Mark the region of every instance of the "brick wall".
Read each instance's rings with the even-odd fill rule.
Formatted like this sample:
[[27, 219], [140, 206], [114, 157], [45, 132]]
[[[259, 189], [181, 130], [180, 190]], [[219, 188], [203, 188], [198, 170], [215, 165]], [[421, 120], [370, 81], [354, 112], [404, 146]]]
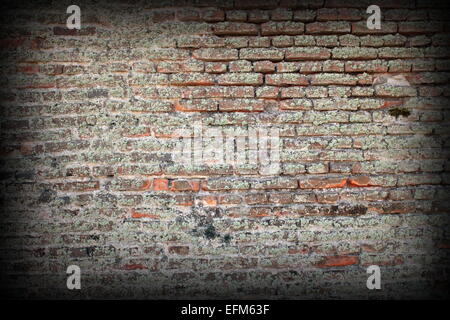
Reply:
[[[2, 11], [1, 50], [1, 249], [2, 287], [8, 296], [62, 298], [155, 298], [159, 297], [236, 298], [444, 298], [449, 278], [449, 114], [450, 26], [446, 3], [427, 0], [407, 1], [273, 0], [263, 1], [168, 0], [164, 1], [42, 1], [31, 4], [11, 0]], [[232, 164], [215, 161], [182, 165], [172, 159], [179, 128], [190, 128], [194, 123], [249, 133], [248, 128], [273, 128], [279, 133], [279, 171], [264, 175], [260, 163]], [[82, 273], [82, 290], [69, 291], [66, 287], [66, 267], [78, 264]], [[368, 30], [366, 8], [373, 3], [382, 7], [381, 30]], [[72, 3], [81, 7], [81, 30], [68, 30], [66, 7]], [[382, 289], [369, 291], [366, 287], [368, 265], [380, 265]]]

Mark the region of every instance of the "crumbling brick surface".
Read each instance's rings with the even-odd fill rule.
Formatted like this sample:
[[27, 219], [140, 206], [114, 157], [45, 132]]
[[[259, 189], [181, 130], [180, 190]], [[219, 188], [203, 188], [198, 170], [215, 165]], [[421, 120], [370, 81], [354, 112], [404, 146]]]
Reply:
[[[77, 1], [81, 9], [81, 30], [66, 28], [68, 1], [19, 2], [9, 0], [2, 11], [1, 50], [1, 249], [1, 286], [7, 297], [38, 298], [395, 298], [444, 298], [449, 280], [449, 190], [450, 21], [446, 1], [374, 1], [382, 10], [381, 30], [369, 30], [366, 25], [368, 1], [318, 0], [220, 1], [216, 0], [146, 1]], [[259, 163], [231, 165], [211, 162], [182, 166], [173, 159], [178, 129], [197, 123], [244, 132], [250, 127], [267, 127], [279, 130], [279, 170], [272, 174], [264, 174]], [[380, 265], [382, 290], [367, 290], [367, 266]], [[70, 265], [80, 266], [82, 290], [68, 290], [66, 269]]]

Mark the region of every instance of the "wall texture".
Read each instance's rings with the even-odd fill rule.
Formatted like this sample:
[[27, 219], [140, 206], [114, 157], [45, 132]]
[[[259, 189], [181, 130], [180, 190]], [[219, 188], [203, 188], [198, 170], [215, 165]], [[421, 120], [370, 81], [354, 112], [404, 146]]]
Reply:
[[[6, 297], [33, 298], [364, 298], [446, 298], [449, 279], [449, 120], [450, 22], [445, 2], [425, 0], [410, 1], [270, 0], [266, 1], [216, 0], [172, 0], [163, 1], [34, 1], [29, 4], [11, 0], [2, 6], [1, 63], [1, 286]], [[185, 166], [173, 159], [178, 129], [192, 127], [194, 123], [248, 133], [248, 127], [273, 128], [279, 132], [279, 170], [272, 174], [262, 173], [261, 162], [230, 164], [212, 160]], [[82, 290], [66, 289], [66, 267], [77, 264], [81, 269]], [[382, 13], [381, 30], [368, 30], [366, 7], [378, 3]], [[66, 7], [72, 3], [81, 7], [81, 30], [68, 30]], [[367, 290], [367, 266], [378, 265], [381, 269], [382, 290]]]

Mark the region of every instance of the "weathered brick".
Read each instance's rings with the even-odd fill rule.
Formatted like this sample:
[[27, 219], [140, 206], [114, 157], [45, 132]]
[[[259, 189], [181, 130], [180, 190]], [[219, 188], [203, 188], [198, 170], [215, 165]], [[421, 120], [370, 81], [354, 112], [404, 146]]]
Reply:
[[294, 41], [293, 37], [289, 36], [276, 36], [272, 38], [272, 45], [275, 47], [288, 47], [293, 45]]
[[208, 179], [206, 182], [202, 183], [202, 189], [205, 190], [245, 190], [250, 188], [250, 182], [248, 181], [236, 179]]
[[282, 21], [291, 20], [293, 16], [293, 11], [289, 9], [283, 8], [279, 8], [272, 10], [270, 13], [270, 19], [274, 21]]
[[306, 93], [305, 92], [305, 88], [303, 87], [290, 87], [286, 88], [282, 88], [281, 93], [281, 98], [301, 98], [305, 97]]
[[315, 37], [316, 41], [316, 45], [322, 47], [334, 47], [339, 45], [338, 38], [339, 37], [335, 36], [331, 35], [332, 36], [317, 36]]
[[306, 29], [305, 33], [310, 34], [340, 34], [349, 33], [351, 28], [350, 24], [347, 22], [313, 22], [315, 23], [310, 23], [306, 24]]
[[244, 60], [237, 60], [229, 63], [229, 71], [232, 72], [252, 72], [253, 70], [253, 66], [251, 62], [252, 61]]
[[278, 85], [282, 86], [287, 85], [305, 85], [305, 86], [309, 84], [308, 78], [300, 74], [295, 74], [286, 73], [282, 74], [265, 75], [265, 80], [266, 84], [271, 85]]
[[312, 105], [312, 104], [311, 100], [307, 99], [290, 99], [288, 100], [283, 100], [280, 104], [280, 108], [284, 110], [306, 110], [311, 109]]
[[226, 12], [226, 20], [229, 21], [239, 22], [246, 21], [247, 17], [247, 12], [242, 10], [231, 10]]
[[204, 9], [201, 14], [202, 21], [203, 20], [207, 22], [217, 22], [222, 21], [225, 19], [225, 15], [224, 11], [218, 8], [207, 8], [209, 9]]
[[318, 188], [316, 189], [340, 188], [344, 187], [347, 183], [347, 179], [345, 178], [310, 178], [303, 180], [299, 180], [299, 184], [300, 188], [305, 189], [313, 189]]
[[280, 35], [296, 35], [303, 34], [304, 30], [304, 24], [300, 22], [291, 22], [293, 21], [285, 22], [274, 22], [266, 22], [261, 25], [261, 33], [263, 36]]
[[[204, 66], [202, 62], [196, 61], [190, 61], [188, 62], [161, 62], [156, 65], [156, 68], [157, 72], [164, 73], [168, 73], [189, 72], [201, 72], [204, 70]], [[145, 69], [146, 71], [150, 69]]]
[[400, 22], [399, 25], [398, 32], [402, 34], [420, 34], [437, 33], [442, 31], [444, 26], [440, 23], [436, 22], [429, 23], [431, 22]]
[[234, 49], [216, 48], [209, 48], [205, 49], [199, 49], [194, 51], [192, 56], [196, 59], [207, 61], [227, 61], [234, 60], [238, 58], [238, 50]]
[[218, 102], [214, 100], [210, 99], [200, 99], [184, 100], [184, 99], [179, 101], [179, 102], [175, 104], [175, 109], [179, 111], [190, 111], [194, 112], [209, 111], [216, 111], [218, 108]]
[[201, 48], [206, 47], [219, 48], [225, 46], [225, 40], [217, 36], [211, 36], [191, 35], [187, 35], [185, 36], [177, 38], [177, 48]]
[[292, 178], [278, 178], [274, 179], [267, 179], [251, 182], [251, 187], [255, 189], [295, 189], [298, 187], [298, 183], [296, 179]]
[[332, 57], [336, 59], [359, 59], [364, 60], [373, 59], [377, 58], [377, 50], [372, 48], [363, 48], [349, 47], [345, 47], [343, 48], [336, 48], [332, 49]]
[[357, 264], [359, 262], [358, 257], [354, 256], [329, 256], [325, 258], [317, 265], [320, 269], [321, 268], [340, 267]]
[[256, 37], [249, 37], [248, 40], [249, 40], [248, 47], [253, 48], [267, 48], [271, 46], [271, 41], [270, 37], [264, 37], [258, 36]]
[[176, 18], [180, 21], [199, 21], [200, 19], [200, 14], [198, 10], [191, 8], [181, 8], [176, 11]]
[[402, 86], [382, 85], [378, 85], [376, 86], [375, 87], [375, 95], [383, 97], [409, 97], [416, 96], [417, 94], [417, 89], [407, 86]]
[[255, 72], [270, 73], [275, 71], [275, 65], [273, 62], [269, 61], [257, 61], [259, 62], [255, 62], [253, 66]]
[[356, 85], [357, 81], [357, 78], [351, 75], [347, 74], [321, 73], [323, 74], [319, 74], [312, 76], [311, 80], [311, 84], [314, 85]]
[[294, 12], [293, 19], [294, 21], [309, 22], [313, 21], [315, 19], [316, 15], [316, 11], [310, 10], [297, 10]]
[[422, 53], [420, 49], [416, 48], [382, 48], [378, 49], [378, 57], [381, 58], [392, 58], [396, 59], [405, 58], [418, 58], [422, 57]]
[[324, 60], [330, 58], [331, 54], [329, 49], [323, 48], [315, 47], [313, 48], [290, 48], [286, 49], [286, 60]]
[[221, 22], [213, 26], [213, 30], [216, 35], [256, 35], [258, 34], [258, 30], [257, 25], [248, 23], [232, 22]]
[[269, 14], [269, 12], [265, 10], [260, 10], [256, 9], [258, 10], [253, 10], [249, 11], [248, 16], [248, 20], [249, 22], [258, 23], [265, 22], [269, 20], [270, 19]]
[[200, 182], [197, 180], [175, 180], [171, 182], [171, 185], [170, 190], [175, 191], [198, 191], [200, 187]]
[[250, 112], [259, 112], [264, 111], [265, 105], [263, 100], [240, 99], [224, 99], [219, 102], [219, 110], [222, 111], [235, 112], [233, 111]]
[[282, 60], [284, 56], [284, 52], [282, 50], [278, 49], [253, 48], [248, 48], [250, 49], [241, 49], [239, 55], [241, 59], [254, 60], [269, 60], [273, 61]]
[[225, 73], [227, 70], [227, 65], [226, 63], [216, 62], [206, 62], [204, 68], [205, 68], [205, 72], [212, 73]]
[[265, 86], [257, 88], [256, 93], [256, 97], [259, 98], [271, 98], [273, 99], [278, 98], [279, 93], [279, 89], [278, 87], [270, 86]]
[[219, 85], [259, 85], [263, 83], [263, 75], [258, 73], [236, 73], [232, 74], [226, 74], [222, 75], [217, 78], [217, 81]]
[[156, 191], [167, 191], [168, 189], [168, 180], [166, 179], [161, 178], [157, 178], [153, 180], [153, 190]]
[[173, 74], [169, 75], [168, 82], [170, 84], [175, 86], [179, 85], [183, 86], [196, 85], [212, 85], [216, 82], [213, 76], [208, 74], [198, 73], [185, 73], [187, 74], [180, 73], [176, 73], [178, 74]]

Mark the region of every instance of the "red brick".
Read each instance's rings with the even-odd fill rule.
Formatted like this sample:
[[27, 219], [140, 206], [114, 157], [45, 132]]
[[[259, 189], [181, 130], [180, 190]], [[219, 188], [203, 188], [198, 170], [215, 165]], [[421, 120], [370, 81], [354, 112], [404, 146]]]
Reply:
[[181, 8], [176, 11], [176, 18], [180, 21], [199, 21], [200, 19], [200, 14], [198, 10], [191, 8]]
[[261, 33], [263, 36], [284, 35], [299, 35], [304, 33], [304, 24], [300, 22], [274, 22], [266, 22], [261, 25]]
[[201, 14], [202, 19], [207, 22], [215, 22], [224, 21], [225, 17], [225, 14], [223, 10], [215, 8], [207, 8], [209, 9], [205, 9]]
[[388, 71], [388, 67], [387, 64], [380, 60], [377, 60], [373, 61], [351, 61], [345, 62], [345, 72], [369, 72], [384, 73]]
[[169, 254], [184, 255], [188, 255], [189, 253], [189, 247], [187, 246], [169, 246], [168, 249]]
[[207, 62], [205, 65], [205, 72], [212, 73], [225, 73], [227, 70], [227, 64], [218, 62]]
[[271, 214], [271, 210], [270, 208], [258, 207], [254, 207], [249, 209], [249, 216], [252, 217], [258, 218], [270, 216]]
[[308, 34], [341, 34], [350, 33], [351, 27], [349, 23], [347, 22], [313, 22], [315, 23], [310, 23], [306, 25], [306, 29], [305, 33]]
[[175, 104], [175, 110], [179, 111], [188, 112], [207, 112], [216, 111], [218, 108], [218, 102], [214, 100], [210, 99], [199, 99], [185, 100], [184, 99], [177, 101]]
[[316, 20], [318, 21], [337, 20], [338, 20], [338, 13], [336, 8], [322, 8], [318, 10], [317, 11], [317, 15]]
[[206, 195], [208, 196], [203, 196], [199, 197], [199, 198], [204, 206], [216, 206], [218, 202], [218, 200], [216, 196], [210, 195]]
[[441, 23], [435, 22], [431, 22], [427, 21], [429, 22], [400, 22], [399, 25], [398, 32], [401, 34], [422, 34], [437, 33], [443, 31], [443, 26]]
[[259, 61], [254, 63], [254, 71], [257, 72], [270, 73], [275, 71], [275, 65], [273, 62], [269, 61]]
[[358, 264], [359, 260], [358, 257], [354, 256], [327, 256], [329, 257], [325, 257], [322, 261], [317, 264], [317, 267], [321, 268], [340, 267]]
[[159, 219], [160, 217], [159, 215], [153, 214], [143, 213], [139, 212], [134, 209], [132, 209], [131, 212], [131, 217], [136, 219], [143, 218]]
[[354, 21], [361, 20], [362, 16], [362, 11], [357, 9], [345, 8], [322, 8], [317, 11], [317, 21], [334, 21], [338, 20], [345, 21]]
[[286, 49], [285, 56], [286, 54], [286, 60], [324, 60], [330, 58], [331, 54], [330, 50], [325, 48], [314, 47], [310, 48], [308, 47], [306, 48], [290, 48]]
[[287, 100], [284, 100], [280, 102], [280, 109], [283, 110], [309, 110], [312, 108], [312, 104], [311, 100], [307, 99], [291, 99]]
[[268, 11], [264, 10], [250, 10], [248, 16], [248, 21], [251, 22], [256, 23], [260, 23], [265, 22], [269, 20], [269, 15]]
[[347, 179], [337, 178], [307, 178], [309, 179], [299, 180], [299, 184], [300, 188], [305, 189], [321, 189], [336, 188], [340, 188], [344, 187], [347, 183]]
[[98, 181], [88, 181], [84, 182], [69, 182], [59, 185], [59, 189], [63, 191], [78, 192], [84, 192], [98, 190], [100, 186]]
[[[161, 62], [156, 65], [156, 68], [157, 72], [162, 73], [169, 73], [190, 72], [202, 72], [204, 68], [203, 63], [203, 62], [194, 61], [184, 62], [170, 62], [164, 61], [166, 62]], [[151, 70], [148, 71], [152, 72]]]
[[288, 85], [301, 85], [306, 86], [310, 83], [309, 82], [307, 77], [300, 74], [292, 74], [288, 73], [290, 74], [279, 74], [267, 75], [265, 76], [266, 84], [271, 85], [277, 85], [281, 86]]
[[219, 85], [259, 85], [263, 83], [263, 76], [262, 74], [254, 73], [229, 73], [231, 74], [226, 74], [222, 75], [217, 78], [217, 81]]
[[37, 73], [40, 71], [40, 67], [37, 65], [22, 65], [17, 67], [17, 72], [20, 73], [25, 73], [30, 74]]
[[191, 206], [194, 204], [192, 195], [187, 195], [181, 194], [183, 195], [175, 195], [174, 198], [176, 205], [181, 206]]
[[213, 28], [213, 32], [217, 35], [256, 35], [258, 34], [258, 30], [257, 25], [248, 23], [230, 22], [221, 22], [219, 23], [214, 25]]
[[170, 190], [173, 191], [198, 191], [200, 187], [200, 184], [198, 180], [176, 180], [172, 181]]
[[123, 269], [126, 270], [143, 270], [148, 269], [147, 267], [141, 264], [127, 264], [123, 266]]
[[203, 85], [212, 85], [216, 82], [214, 76], [208, 74], [200, 73], [176, 73], [178, 74], [173, 74], [169, 75], [169, 79], [168, 81], [170, 85], [177, 86], [182, 86]]
[[273, 48], [268, 49], [262, 48], [246, 48], [240, 50], [240, 59], [255, 60], [270, 60], [274, 61], [278, 60], [282, 60], [284, 56], [284, 52], [282, 50]]
[[234, 60], [238, 58], [238, 52], [236, 49], [216, 48], [207, 48], [203, 49], [199, 49], [194, 51], [192, 56], [196, 59], [206, 61], [229, 61]]
[[358, 176], [360, 177], [355, 177], [349, 178], [348, 182], [349, 186], [354, 187], [364, 187], [371, 186], [371, 184], [370, 177], [366, 176]]
[[242, 10], [232, 10], [226, 12], [226, 20], [229, 21], [238, 22], [242, 22], [247, 20], [247, 12]]
[[169, 190], [168, 185], [168, 181], [167, 179], [159, 178], [155, 178], [153, 181], [153, 190], [156, 191], [167, 191]]
[[311, 76], [311, 85], [356, 85], [357, 83], [357, 79], [355, 76], [347, 74], [323, 73], [322, 73]]
[[265, 105], [263, 100], [243, 99], [224, 99], [219, 102], [219, 110], [222, 111], [233, 112], [237, 111], [244, 112], [259, 112], [264, 111]]
[[276, 9], [271, 11], [270, 14], [270, 19], [274, 21], [282, 21], [291, 20], [293, 16], [293, 11], [289, 9], [282, 8], [278, 8]]

